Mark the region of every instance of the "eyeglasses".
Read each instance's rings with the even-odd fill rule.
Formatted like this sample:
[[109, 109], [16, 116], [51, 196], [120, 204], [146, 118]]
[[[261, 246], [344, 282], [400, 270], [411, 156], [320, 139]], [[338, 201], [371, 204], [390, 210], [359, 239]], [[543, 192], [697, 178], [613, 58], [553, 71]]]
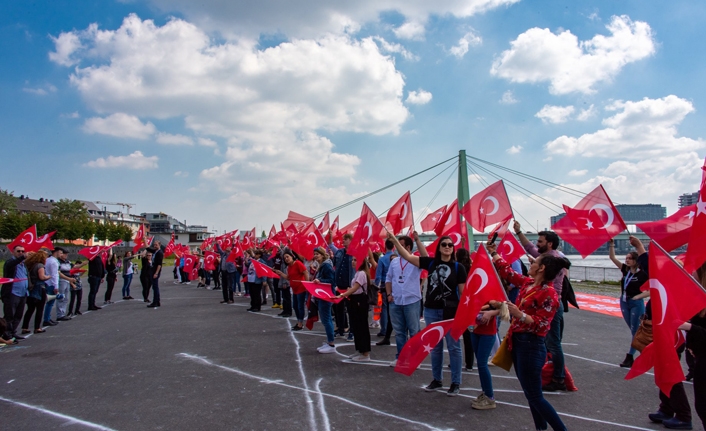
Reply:
[[441, 243], [440, 246], [443, 247], [452, 247], [450, 248], [454, 247], [454, 244], [450, 242], [444, 242], [446, 243]]
[[16, 250], [17, 253], [25, 253], [25, 250]]

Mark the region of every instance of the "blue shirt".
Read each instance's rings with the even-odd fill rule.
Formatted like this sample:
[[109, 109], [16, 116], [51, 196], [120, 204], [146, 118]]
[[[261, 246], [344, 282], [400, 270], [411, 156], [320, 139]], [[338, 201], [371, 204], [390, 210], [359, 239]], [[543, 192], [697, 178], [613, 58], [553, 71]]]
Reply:
[[13, 283], [11, 294], [20, 297], [24, 297], [28, 296], [28, 288], [27, 271], [24, 263], [21, 263], [16, 266], [15, 278], [20, 279], [26, 279], [21, 281], [17, 281]]
[[388, 250], [384, 255], [379, 258], [375, 276], [375, 285], [380, 286], [386, 279], [387, 273], [389, 269], [390, 265], [390, 259], [393, 252]]

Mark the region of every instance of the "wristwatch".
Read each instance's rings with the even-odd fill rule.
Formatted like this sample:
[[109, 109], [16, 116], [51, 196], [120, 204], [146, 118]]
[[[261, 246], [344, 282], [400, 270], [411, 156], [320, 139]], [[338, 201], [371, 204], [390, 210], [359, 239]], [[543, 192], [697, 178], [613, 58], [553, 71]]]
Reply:
[[525, 323], [526, 319], [527, 316], [525, 312], [523, 312], [521, 318], [519, 319], [521, 323]]

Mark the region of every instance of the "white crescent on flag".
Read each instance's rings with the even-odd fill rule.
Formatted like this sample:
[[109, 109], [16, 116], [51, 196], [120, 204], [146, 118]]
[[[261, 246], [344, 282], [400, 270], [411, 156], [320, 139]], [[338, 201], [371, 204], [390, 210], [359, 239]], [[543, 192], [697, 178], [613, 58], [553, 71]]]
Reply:
[[607, 221], [603, 227], [603, 229], [606, 229], [612, 225], [614, 220], [615, 215], [614, 214], [612, 210], [608, 205], [602, 204], [595, 204], [589, 209], [589, 213], [598, 209], [599, 209], [605, 212], [608, 217]]
[[657, 325], [662, 325], [664, 321], [666, 313], [668, 302], [668, 297], [665, 288], [658, 279], [650, 279], [649, 284], [650, 288], [658, 291], [660, 299], [661, 307], [661, 320]]
[[485, 215], [489, 216], [494, 215], [499, 209], [499, 203], [497, 199], [493, 196], [488, 196], [482, 201], [484, 202], [490, 200], [493, 204], [493, 210], [487, 214]]
[[428, 334], [433, 332], [437, 332], [438, 334], [436, 341], [434, 341], [433, 345], [436, 346], [440, 340], [444, 337], [444, 328], [441, 326], [437, 326], [432, 328], [431, 328], [426, 332], [422, 335], [421, 339], [424, 340], [424, 339]]
[[402, 202], [402, 211], [401, 220], [404, 220], [406, 217], [408, 210], [406, 202]]
[[511, 241], [507, 241], [503, 243], [505, 244], [504, 245], [509, 248], [509, 252], [506, 254], [511, 255], [513, 252], [514, 254], [514, 246]]
[[368, 234], [366, 240], [367, 241], [369, 240], [372, 235], [372, 227], [370, 222], [369, 221], [365, 223], [364, 228], [366, 228], [368, 232]]
[[458, 233], [456, 232], [448, 234], [450, 235], [448, 236], [453, 239], [455, 235], [456, 239], [454, 241], [454, 246], [459, 246], [461, 243], [462, 236]]
[[478, 268], [472, 272], [471, 277], [471, 279], [474, 275], [478, 275], [481, 279], [481, 284], [480, 286], [475, 293], [476, 294], [480, 293], [487, 285], [488, 283], [488, 276], [485, 270], [481, 269], [482, 268]]
[[[32, 244], [34, 241], [34, 235], [30, 232], [26, 232], [23, 236], [22, 240], [20, 241], [24, 244]], [[30, 239], [27, 241], [26, 242], [25, 238], [28, 234]]]

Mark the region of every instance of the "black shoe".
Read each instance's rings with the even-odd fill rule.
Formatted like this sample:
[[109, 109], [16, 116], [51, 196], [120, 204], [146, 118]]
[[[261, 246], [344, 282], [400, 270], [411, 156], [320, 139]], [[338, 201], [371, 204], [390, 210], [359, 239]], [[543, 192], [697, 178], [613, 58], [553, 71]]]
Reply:
[[663, 426], [669, 429], [686, 430], [691, 430], [693, 429], [691, 421], [684, 421], [678, 420], [675, 416], [674, 418], [663, 420], [662, 423]]
[[253, 308], [249, 309], [246, 311], [253, 312], [259, 312], [262, 310], [258, 309], [251, 309]]
[[648, 418], [654, 423], [661, 423], [666, 420], [670, 419], [674, 416], [672, 415], [668, 415], [659, 410], [655, 413], [649, 413]]
[[562, 382], [558, 382], [554, 380], [551, 381], [551, 382], [546, 385], [542, 386], [542, 390], [545, 391], [549, 392], [562, 391], [567, 391], [566, 383]]
[[277, 315], [280, 317], [285, 318], [293, 317], [291, 313], [281, 313]]
[[59, 321], [68, 321], [72, 320], [71, 317], [67, 316], [63, 316], [63, 317], [56, 319]]
[[261, 305], [267, 305], [267, 301], [265, 301], [267, 300], [263, 301]]
[[25, 340], [26, 338], [26, 337], [18, 335], [14, 335], [13, 338], [15, 338], [17, 340]]
[[624, 360], [619, 366], [625, 368], [631, 368], [634, 362], [634, 359], [632, 354], [626, 354], [626, 356]]
[[295, 325], [293, 326], [292, 326], [291, 330], [294, 331], [298, 331], [303, 329], [303, 327]]
[[94, 306], [93, 309], [95, 310], [99, 310], [103, 308], [99, 306], [98, 306]]
[[148, 299], [144, 299], [143, 302], [148, 303], [151, 301]]
[[77, 315], [82, 315], [82, 312], [81, 312], [77, 310], [74, 314]]
[[42, 326], [55, 326], [58, 325], [54, 322], [50, 321], [44, 321], [43, 323], [42, 321]]
[[426, 387], [423, 389], [427, 392], [433, 392], [444, 387], [441, 381], [436, 380], [432, 380], [432, 382]]
[[390, 340], [385, 338], [385, 339], [382, 340], [376, 343], [377, 346], [390, 345]]
[[452, 383], [448, 391], [447, 392], [447, 396], [454, 397], [458, 395], [460, 391], [460, 385], [456, 383]]
[[685, 377], [686, 382], [687, 381], [691, 381], [693, 378], [693, 374], [690, 370]]
[[161, 305], [157, 304], [151, 303], [153, 304], [148, 305], [147, 308], [157, 308]]
[[386, 334], [381, 332], [375, 335], [378, 337], [384, 337], [385, 335]]

